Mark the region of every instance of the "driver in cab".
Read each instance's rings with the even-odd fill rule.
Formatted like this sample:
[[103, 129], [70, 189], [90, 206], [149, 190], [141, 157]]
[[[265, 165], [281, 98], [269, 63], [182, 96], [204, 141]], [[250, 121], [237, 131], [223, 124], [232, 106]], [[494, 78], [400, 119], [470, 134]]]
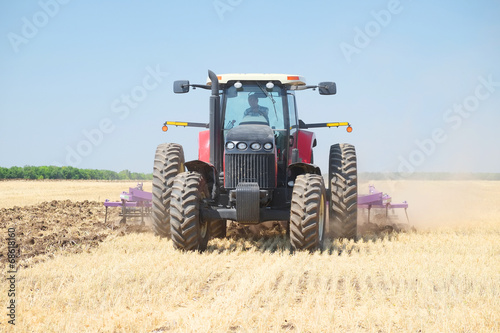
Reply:
[[269, 117], [268, 115], [269, 111], [267, 107], [260, 106], [258, 103], [258, 98], [256, 94], [255, 93], [253, 94], [249, 94], [248, 98], [248, 102], [250, 106], [250, 107], [245, 110], [244, 114], [245, 118], [247, 116], [263, 116], [266, 120], [269, 125]]

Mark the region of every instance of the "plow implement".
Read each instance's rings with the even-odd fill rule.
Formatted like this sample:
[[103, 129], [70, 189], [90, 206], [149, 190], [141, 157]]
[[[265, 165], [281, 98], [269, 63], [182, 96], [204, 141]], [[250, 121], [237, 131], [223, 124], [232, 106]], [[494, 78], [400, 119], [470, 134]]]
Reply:
[[358, 196], [358, 210], [362, 213], [364, 211], [367, 218], [367, 223], [372, 223], [371, 218], [377, 223], [384, 224], [390, 224], [395, 223], [394, 219], [395, 213], [395, 209], [404, 209], [407, 222], [409, 223], [408, 215], [407, 212], [408, 204], [405, 200], [401, 203], [393, 203], [392, 199], [389, 195], [379, 191], [372, 185], [369, 186], [369, 194], [363, 194]]
[[143, 184], [139, 183], [135, 188], [129, 188], [129, 192], [122, 192], [120, 196], [121, 201], [112, 202], [107, 199], [105, 200], [104, 205], [106, 207], [105, 224], [107, 221], [108, 207], [120, 207], [121, 209], [120, 216], [122, 216], [120, 223], [125, 223], [127, 218], [141, 218], [141, 224], [144, 224], [144, 218], [150, 216], [151, 212], [152, 202], [152, 193], [150, 192], [143, 191]]

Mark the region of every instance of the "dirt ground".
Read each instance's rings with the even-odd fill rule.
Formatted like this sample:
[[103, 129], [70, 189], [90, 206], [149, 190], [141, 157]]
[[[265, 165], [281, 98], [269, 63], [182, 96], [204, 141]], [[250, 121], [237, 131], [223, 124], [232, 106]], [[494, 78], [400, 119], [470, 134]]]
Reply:
[[[116, 209], [109, 212], [108, 220], [105, 224], [105, 208], [102, 203], [94, 201], [86, 201], [75, 202], [68, 200], [55, 200], [48, 202], [44, 202], [31, 206], [7, 208], [0, 209], [0, 228], [4, 233], [9, 228], [14, 227], [18, 246], [18, 262], [20, 267], [26, 267], [52, 257], [55, 252], [62, 251], [69, 253], [78, 253], [89, 250], [97, 246], [106, 238], [111, 235], [123, 235], [127, 233], [149, 231], [149, 227], [142, 226], [137, 224], [119, 224], [120, 218]], [[7, 242], [1, 242], [0, 247], [0, 263], [5, 264], [7, 251]]]
[[[120, 224], [119, 208], [109, 208], [107, 221], [105, 218], [106, 210], [103, 204], [104, 200], [119, 201], [119, 196], [122, 191], [128, 191], [129, 187], [136, 187], [138, 182], [92, 181], [34, 181], [15, 180], [11, 181], [0, 181], [0, 191], [2, 198], [0, 202], [0, 229], [2, 233], [2, 239], [6, 238], [7, 228], [14, 228], [18, 245], [18, 266], [26, 267], [54, 256], [55, 252], [79, 253], [83, 251], [89, 251], [111, 235], [123, 235], [128, 233], [150, 231], [149, 227], [141, 226], [139, 221], [131, 221], [132, 223]], [[0, 242], [0, 264], [6, 264], [7, 242]], [[151, 190], [151, 183], [144, 183], [144, 190]], [[101, 197], [102, 201], [88, 201]]]

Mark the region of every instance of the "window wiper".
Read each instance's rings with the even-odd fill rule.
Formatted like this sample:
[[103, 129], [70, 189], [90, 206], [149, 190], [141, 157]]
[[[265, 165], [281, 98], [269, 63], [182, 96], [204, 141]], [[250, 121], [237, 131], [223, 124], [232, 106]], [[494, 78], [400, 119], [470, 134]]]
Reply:
[[258, 82], [256, 82], [258, 86], [265, 95], [272, 101], [274, 110], [275, 112], [276, 119], [279, 120], [277, 114], [276, 105], [275, 107], [276, 102], [273, 97], [271, 93], [267, 92]]

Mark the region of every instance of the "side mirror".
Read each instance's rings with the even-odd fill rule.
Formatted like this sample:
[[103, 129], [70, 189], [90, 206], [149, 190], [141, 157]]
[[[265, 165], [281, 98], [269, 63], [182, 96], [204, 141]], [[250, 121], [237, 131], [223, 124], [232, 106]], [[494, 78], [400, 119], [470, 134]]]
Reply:
[[319, 90], [319, 94], [324, 95], [332, 95], [336, 94], [337, 90], [336, 89], [336, 83], [334, 82], [320, 82], [318, 86]]
[[178, 81], [174, 81], [173, 86], [174, 93], [185, 93], [189, 92], [189, 81], [187, 80], [176, 80]]

